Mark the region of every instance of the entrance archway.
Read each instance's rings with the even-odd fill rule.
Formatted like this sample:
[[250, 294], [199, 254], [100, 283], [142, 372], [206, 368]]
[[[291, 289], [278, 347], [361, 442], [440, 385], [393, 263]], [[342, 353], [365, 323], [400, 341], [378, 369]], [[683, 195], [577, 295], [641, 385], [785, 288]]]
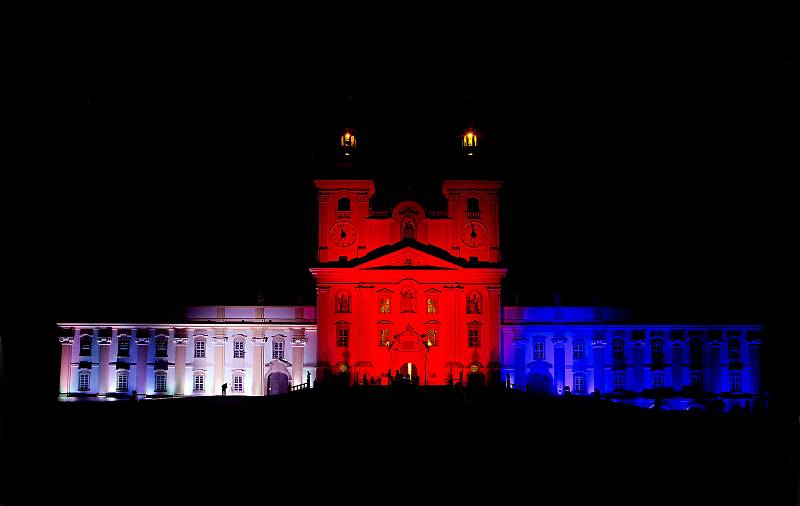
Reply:
[[409, 362], [401, 365], [398, 371], [400, 376], [399, 381], [411, 384], [416, 384], [419, 380], [418, 371], [417, 366]]
[[267, 387], [266, 389], [267, 395], [275, 395], [289, 392], [289, 378], [286, 374], [279, 372], [275, 372], [268, 375], [267, 380]]

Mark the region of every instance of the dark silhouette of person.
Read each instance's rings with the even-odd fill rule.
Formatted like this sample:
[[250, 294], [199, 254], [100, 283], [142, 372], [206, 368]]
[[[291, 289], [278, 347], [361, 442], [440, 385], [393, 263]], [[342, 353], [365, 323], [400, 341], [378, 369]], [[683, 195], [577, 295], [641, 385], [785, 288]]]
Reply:
[[223, 383], [222, 386], [222, 395], [224, 396], [226, 395], [227, 387], [227, 383]]

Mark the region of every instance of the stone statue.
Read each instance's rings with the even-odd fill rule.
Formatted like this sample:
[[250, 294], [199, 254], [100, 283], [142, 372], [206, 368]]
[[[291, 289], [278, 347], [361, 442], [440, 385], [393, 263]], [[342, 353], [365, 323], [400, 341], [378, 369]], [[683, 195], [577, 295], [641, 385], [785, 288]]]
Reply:
[[414, 293], [410, 288], [406, 288], [400, 293], [403, 299], [402, 312], [414, 312]]
[[413, 219], [409, 216], [407, 216], [403, 219], [402, 228], [402, 239], [415, 239], [415, 227]]
[[337, 298], [337, 312], [342, 313], [350, 313], [350, 296], [344, 292], [341, 292]]
[[480, 314], [480, 296], [477, 292], [473, 292], [467, 296], [467, 313], [472, 314]]

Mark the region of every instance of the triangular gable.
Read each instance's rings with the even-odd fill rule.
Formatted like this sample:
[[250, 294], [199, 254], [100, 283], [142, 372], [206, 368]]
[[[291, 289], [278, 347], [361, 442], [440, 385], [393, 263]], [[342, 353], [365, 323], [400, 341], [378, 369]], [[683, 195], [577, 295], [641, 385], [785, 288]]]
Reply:
[[391, 252], [368, 261], [356, 266], [356, 269], [418, 269], [422, 268], [433, 269], [459, 270], [464, 267], [457, 264], [435, 256], [412, 247], [408, 246], [395, 251]]

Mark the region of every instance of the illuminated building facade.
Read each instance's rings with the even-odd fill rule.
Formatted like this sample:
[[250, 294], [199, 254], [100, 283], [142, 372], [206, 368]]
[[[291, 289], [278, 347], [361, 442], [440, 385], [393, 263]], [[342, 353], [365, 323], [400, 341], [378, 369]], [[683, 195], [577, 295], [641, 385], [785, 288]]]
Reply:
[[501, 262], [499, 227], [499, 181], [446, 180], [441, 188], [447, 207], [428, 210], [415, 201], [402, 201], [387, 209], [373, 209], [374, 183], [369, 180], [317, 180], [319, 215], [318, 260], [310, 270], [317, 283], [317, 307], [214, 306], [189, 308], [184, 321], [164, 324], [62, 323], [61, 394], [67, 396], [153, 396], [220, 395], [224, 384], [228, 395], [268, 395], [327, 382], [386, 384], [399, 381], [423, 385], [468, 384], [499, 385], [552, 395], [601, 393], [606, 397], [648, 408], [657, 403], [665, 409], [715, 406], [728, 408], [760, 400], [760, 325], [658, 325], [633, 323], [627, 310], [604, 307], [502, 307], [501, 282], [507, 271]]

